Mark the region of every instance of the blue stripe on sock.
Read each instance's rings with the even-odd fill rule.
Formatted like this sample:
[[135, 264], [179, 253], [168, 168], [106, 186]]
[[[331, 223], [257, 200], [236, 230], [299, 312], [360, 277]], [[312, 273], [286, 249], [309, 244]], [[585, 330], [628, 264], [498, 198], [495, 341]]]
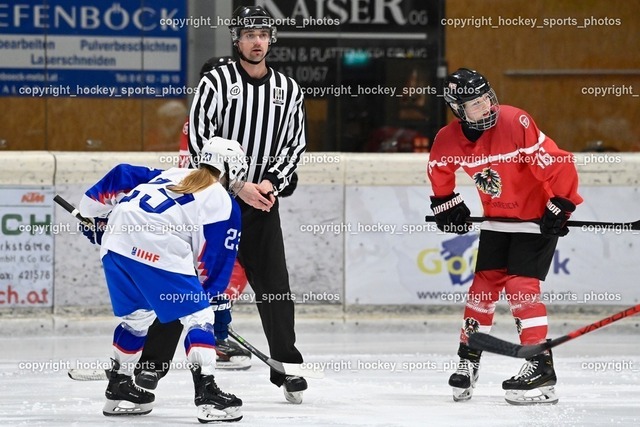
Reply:
[[129, 331], [122, 326], [123, 325], [118, 325], [115, 330], [114, 333], [113, 345], [123, 352], [123, 353], [132, 354], [142, 351], [144, 344], [146, 340], [146, 335], [142, 336], [138, 336], [134, 335]]
[[185, 338], [184, 344], [186, 353], [189, 354], [189, 351], [192, 346], [205, 347], [215, 348], [215, 339], [213, 333], [209, 330], [198, 328], [190, 329]]

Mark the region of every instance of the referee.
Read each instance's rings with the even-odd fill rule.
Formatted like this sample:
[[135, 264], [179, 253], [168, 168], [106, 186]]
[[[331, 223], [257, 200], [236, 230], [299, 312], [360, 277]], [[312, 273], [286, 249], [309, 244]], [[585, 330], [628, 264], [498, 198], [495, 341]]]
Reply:
[[[289, 184], [306, 144], [306, 131], [303, 92], [294, 80], [268, 67], [265, 61], [271, 46], [277, 39], [277, 32], [271, 16], [260, 6], [244, 6], [235, 10], [229, 27], [234, 47], [239, 58], [236, 63], [221, 66], [206, 74], [199, 83], [198, 93], [191, 106], [189, 125], [189, 147], [192, 168], [196, 166], [199, 153], [205, 141], [217, 136], [239, 141], [246, 153], [249, 166], [247, 181], [241, 189], [237, 189], [242, 211], [242, 234], [238, 254], [238, 258], [256, 295], [256, 301], [272, 359], [287, 363], [302, 363], [303, 359], [295, 345], [294, 310], [285, 258], [284, 245], [278, 210], [278, 194]], [[284, 375], [271, 370], [270, 381], [279, 387], [284, 385], [284, 396], [290, 403], [302, 403], [302, 392], [308, 388], [305, 378]]]

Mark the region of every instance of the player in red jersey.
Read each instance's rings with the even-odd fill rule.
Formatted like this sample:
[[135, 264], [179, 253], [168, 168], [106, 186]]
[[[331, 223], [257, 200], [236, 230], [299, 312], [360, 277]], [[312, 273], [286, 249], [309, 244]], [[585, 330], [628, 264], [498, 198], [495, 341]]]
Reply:
[[[541, 300], [540, 281], [545, 279], [550, 267], [558, 238], [568, 233], [566, 222], [582, 199], [577, 192], [578, 178], [572, 155], [560, 149], [553, 140], [540, 131], [528, 113], [512, 106], [500, 105], [488, 81], [474, 70], [460, 68], [445, 79], [444, 98], [458, 119], [441, 129], [435, 137], [428, 165], [428, 177], [433, 187], [432, 207], [439, 230], [464, 234], [470, 230], [470, 212], [459, 194], [455, 192], [455, 171], [461, 167], [475, 182], [486, 217], [503, 217], [526, 220], [522, 222], [487, 221], [482, 224], [474, 280], [468, 291], [458, 353], [460, 360], [457, 370], [449, 379], [455, 401], [470, 400], [477, 380], [481, 352], [466, 346], [469, 334], [479, 331], [488, 332], [492, 324], [495, 305], [504, 289], [522, 344], [537, 344], [545, 341], [547, 334], [546, 308]], [[518, 374], [502, 383], [506, 401], [513, 404], [558, 403], [554, 389], [556, 379], [551, 352], [547, 352], [527, 360]]]

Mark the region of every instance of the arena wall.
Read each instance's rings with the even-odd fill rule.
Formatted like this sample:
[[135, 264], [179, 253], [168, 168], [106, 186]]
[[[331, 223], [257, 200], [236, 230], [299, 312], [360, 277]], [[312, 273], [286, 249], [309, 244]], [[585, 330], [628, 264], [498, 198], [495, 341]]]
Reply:
[[[409, 311], [418, 307], [460, 306], [471, 278], [477, 232], [458, 242], [459, 253], [447, 252], [446, 242], [452, 242], [457, 236], [438, 233], [433, 225], [424, 222], [424, 216], [430, 214], [428, 197], [430, 189], [426, 176], [427, 154], [373, 154], [307, 153], [299, 166], [299, 187], [292, 197], [281, 199], [280, 209], [292, 289], [300, 308], [329, 306], [340, 311], [356, 310], [370, 306], [382, 307], [397, 306]], [[53, 195], [58, 194], [76, 205], [85, 190], [116, 164], [124, 162], [161, 168], [171, 167], [177, 158], [174, 152], [116, 153], [21, 151], [3, 152], [0, 173], [0, 194], [12, 190], [45, 194], [41, 204], [50, 208], [52, 222], [71, 226], [51, 233], [53, 247], [51, 288], [47, 301], [29, 305], [9, 304], [0, 304], [0, 315], [21, 316], [36, 312], [64, 315], [71, 313], [110, 313], [109, 299], [99, 259], [99, 249], [74, 230], [76, 220], [52, 201]], [[551, 304], [590, 305], [632, 305], [640, 299], [640, 288], [636, 287], [638, 233], [627, 230], [574, 229], [559, 243], [557, 256], [543, 291]], [[581, 182], [580, 192], [586, 200], [574, 214], [574, 219], [606, 221], [636, 221], [640, 212], [640, 155], [625, 153], [582, 153], [575, 156]], [[459, 190], [476, 216], [481, 214], [479, 201], [470, 179], [459, 173]], [[3, 232], [17, 229], [9, 206], [3, 206]], [[13, 263], [0, 264], [7, 279]], [[253, 297], [250, 291], [241, 302], [252, 303]]]

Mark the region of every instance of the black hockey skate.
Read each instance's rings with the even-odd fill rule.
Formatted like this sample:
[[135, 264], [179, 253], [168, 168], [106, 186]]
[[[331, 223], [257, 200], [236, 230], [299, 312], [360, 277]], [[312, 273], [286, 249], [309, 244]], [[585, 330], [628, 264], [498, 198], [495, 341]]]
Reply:
[[448, 383], [453, 389], [453, 400], [457, 402], [470, 400], [473, 394], [474, 389], [479, 376], [479, 368], [480, 358], [482, 351], [474, 350], [466, 345], [461, 343], [459, 347], [458, 354], [460, 358], [456, 372], [450, 376]]
[[251, 353], [247, 350], [243, 348], [238, 344], [228, 339], [223, 340], [217, 340], [215, 345], [217, 357], [216, 360], [216, 369], [241, 370], [248, 370], [251, 366]]
[[233, 394], [225, 393], [220, 390], [215, 382], [213, 375], [202, 375], [200, 365], [192, 365], [191, 370], [193, 378], [195, 390], [195, 395], [194, 402], [198, 409], [197, 416], [198, 420], [202, 423], [217, 422], [230, 422], [242, 420], [242, 415], [241, 411], [242, 401]]
[[302, 377], [294, 376], [286, 376], [283, 385], [283, 389], [285, 398], [288, 402], [296, 404], [301, 404], [303, 399], [303, 391], [307, 389], [308, 387], [306, 380]]
[[505, 400], [509, 403], [515, 405], [556, 404], [558, 400], [553, 386], [557, 383], [557, 379], [553, 365], [553, 359], [550, 349], [546, 352], [535, 356], [526, 360], [519, 373], [513, 377], [503, 382], [502, 387], [506, 391]]
[[108, 376], [109, 383], [105, 392], [107, 400], [103, 408], [103, 414], [106, 416], [131, 415], [142, 415], [150, 413], [152, 409], [152, 404], [156, 397], [151, 393], [144, 390], [135, 385], [132, 377], [117, 372], [119, 368], [119, 363], [112, 359], [113, 364]]
[[157, 371], [143, 370], [135, 376], [135, 383], [140, 387], [150, 390], [155, 390], [161, 377]]

